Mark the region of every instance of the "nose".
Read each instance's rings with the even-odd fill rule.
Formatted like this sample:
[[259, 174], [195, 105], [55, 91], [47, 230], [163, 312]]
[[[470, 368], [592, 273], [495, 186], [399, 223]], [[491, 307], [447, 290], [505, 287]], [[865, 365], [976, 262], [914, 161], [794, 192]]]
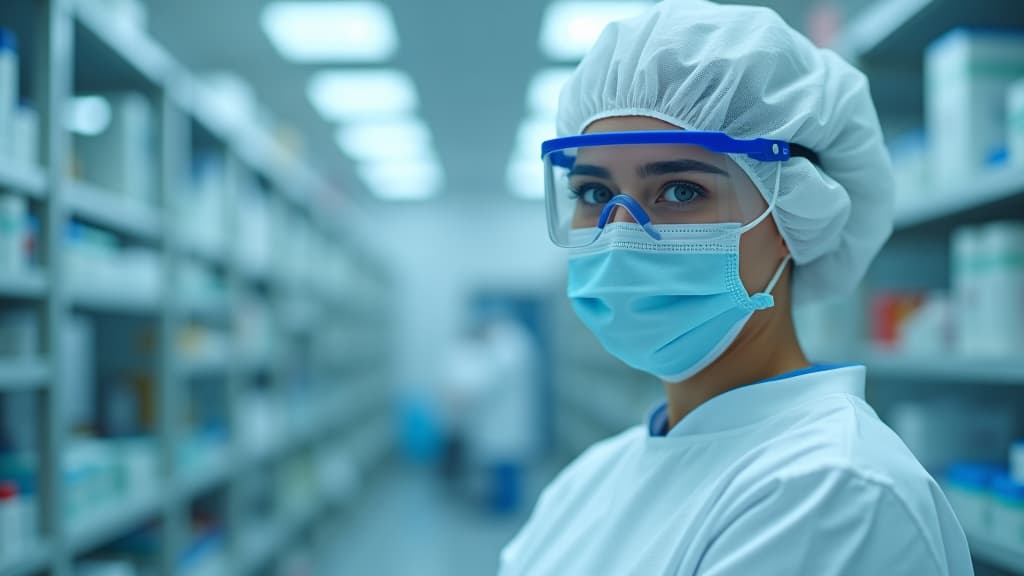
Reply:
[[616, 205], [612, 207], [611, 218], [608, 220], [612, 223], [639, 223], [636, 218], [631, 212], [631, 211], [624, 206], [620, 205]]

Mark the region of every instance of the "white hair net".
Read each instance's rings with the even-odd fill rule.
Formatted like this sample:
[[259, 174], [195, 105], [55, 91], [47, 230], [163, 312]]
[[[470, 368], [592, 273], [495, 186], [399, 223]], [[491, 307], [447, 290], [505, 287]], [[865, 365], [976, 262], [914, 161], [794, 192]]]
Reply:
[[[797, 305], [854, 290], [891, 231], [894, 177], [865, 76], [831, 51], [818, 48], [767, 8], [716, 4], [703, 0], [664, 0], [641, 16], [609, 25], [562, 89], [557, 119], [559, 136], [580, 134], [595, 120], [618, 116], [651, 116], [687, 130], [719, 131], [739, 139], [762, 137], [789, 141], [814, 151], [819, 159], [818, 167], [802, 157], [784, 162], [774, 218], [794, 260], [793, 300]], [[767, 199], [775, 186], [774, 165], [733, 156]]]

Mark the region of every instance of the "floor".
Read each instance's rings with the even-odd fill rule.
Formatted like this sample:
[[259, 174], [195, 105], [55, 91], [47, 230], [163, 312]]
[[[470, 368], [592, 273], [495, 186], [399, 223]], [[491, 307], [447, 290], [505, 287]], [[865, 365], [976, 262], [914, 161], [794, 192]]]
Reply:
[[362, 575], [387, 576], [478, 576], [497, 573], [499, 553], [525, 521], [539, 492], [557, 472], [556, 464], [538, 466], [530, 471], [526, 484], [524, 504], [518, 512], [504, 515], [492, 514], [473, 504], [463, 495], [447, 489], [435, 470], [406, 464], [394, 464], [377, 474], [374, 485], [366, 490], [365, 496], [340, 527], [337, 542], [325, 563], [331, 576]]

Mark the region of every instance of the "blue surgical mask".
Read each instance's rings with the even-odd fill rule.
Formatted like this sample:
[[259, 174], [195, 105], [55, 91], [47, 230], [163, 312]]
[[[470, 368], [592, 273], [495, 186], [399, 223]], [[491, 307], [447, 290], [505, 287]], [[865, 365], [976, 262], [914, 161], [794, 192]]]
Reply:
[[[652, 238], [652, 231], [634, 223], [613, 223], [606, 226], [592, 245], [570, 250], [568, 282], [568, 295], [578, 316], [610, 353], [632, 367], [671, 382], [683, 381], [700, 372], [723, 354], [736, 338], [755, 311], [772, 307], [774, 302], [771, 292], [784, 271], [789, 258], [783, 260], [764, 292], [749, 295], [741, 282], [739, 271], [739, 248], [741, 235], [762, 221], [767, 213], [744, 227], [737, 223], [672, 225], [649, 225], [660, 239]], [[592, 235], [596, 232], [591, 229], [578, 232]]]

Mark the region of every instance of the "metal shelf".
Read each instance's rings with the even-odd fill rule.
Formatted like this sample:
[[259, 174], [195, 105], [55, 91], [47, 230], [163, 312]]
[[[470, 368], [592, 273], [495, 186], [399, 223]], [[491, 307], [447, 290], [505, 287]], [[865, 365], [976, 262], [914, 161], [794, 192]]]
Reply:
[[191, 500], [208, 491], [229, 481], [232, 476], [233, 466], [232, 459], [225, 448], [225, 452], [212, 463], [207, 460], [200, 471], [185, 474], [184, 479], [179, 483], [182, 487], [182, 496], [187, 500]]
[[208, 265], [218, 268], [224, 268], [227, 264], [227, 258], [224, 250], [204, 244], [200, 243], [185, 241], [182, 249], [182, 253], [189, 257], [202, 262]]
[[103, 291], [83, 286], [77, 286], [72, 289], [70, 296], [72, 303], [77, 307], [83, 310], [106, 313], [136, 315], [150, 315], [159, 313], [160, 305], [160, 295], [139, 293], [125, 290], [119, 291]]
[[968, 541], [971, 552], [974, 557], [983, 561], [1014, 573], [1024, 575], [1024, 551], [1008, 548], [987, 538], [981, 538], [968, 534]]
[[111, 20], [102, 5], [81, 0], [75, 0], [72, 5], [77, 22], [87, 34], [85, 41], [87, 54], [110, 64], [116, 64], [115, 68], [129, 68], [131, 72], [144, 79], [154, 86], [158, 86], [176, 71], [179, 67], [164, 49], [147, 36], [128, 27], [124, 27]]
[[880, 62], [885, 61], [921, 65], [921, 57], [928, 45], [953, 27], [995, 27], [1007, 28], [1024, 24], [1024, 11], [1016, 3], [1003, 0], [975, 0], [969, 3], [958, 0], [876, 0], [856, 15], [846, 27], [836, 46], [838, 52], [848, 58]]
[[30, 197], [39, 199], [45, 196], [47, 181], [46, 173], [40, 166], [18, 166], [6, 161], [0, 164], [0, 189], [6, 189]]
[[191, 378], [220, 375], [227, 375], [230, 369], [230, 363], [229, 358], [225, 356], [217, 357], [209, 357], [189, 358], [185, 357], [182, 361], [182, 371], [184, 375]]
[[1007, 217], [1010, 213], [1024, 215], [1024, 168], [1003, 168], [977, 177], [968, 183], [940, 186], [933, 193], [929, 193], [927, 202], [913, 209], [906, 209], [896, 214], [895, 225], [897, 232], [925, 228], [951, 229], [959, 225]]
[[183, 306], [183, 312], [191, 317], [206, 320], [223, 320], [227, 318], [229, 314], [229, 306], [225, 299], [221, 299], [209, 298], [211, 299], [193, 300], [185, 302]]
[[901, 381], [926, 380], [936, 382], [960, 383], [966, 386], [983, 385], [1016, 386], [1024, 386], [1024, 359], [1016, 358], [970, 358], [951, 356], [918, 356], [882, 351], [868, 351], [854, 354], [845, 358], [816, 358], [816, 360], [832, 363], [855, 362], [865, 364], [869, 378], [880, 378]]
[[49, 544], [45, 541], [37, 541], [26, 549], [13, 556], [0, 556], [0, 576], [32, 576], [39, 572], [46, 570], [50, 563], [51, 550]]
[[25, 390], [31, 390], [43, 388], [47, 385], [50, 374], [49, 363], [43, 359], [20, 359], [16, 360], [2, 359], [0, 363], [0, 391]]
[[93, 514], [70, 527], [70, 548], [74, 554], [82, 554], [114, 540], [158, 514], [161, 509], [161, 499], [162, 491], [155, 489], [144, 495], [137, 495], [133, 498], [121, 500], [118, 505]]
[[85, 183], [74, 183], [69, 186], [67, 197], [67, 207], [72, 215], [84, 221], [143, 241], [152, 242], [158, 241], [161, 236], [161, 226], [159, 210], [127, 195], [105, 190]]
[[295, 512], [280, 514], [278, 518], [268, 523], [270, 527], [250, 539], [242, 549], [243, 553], [238, 563], [238, 575], [251, 574], [260, 570], [273, 558], [279, 555], [296, 535], [315, 519], [322, 508], [317, 502], [318, 498], [312, 498], [309, 503], [299, 510]]
[[47, 279], [42, 271], [31, 268], [17, 273], [0, 273], [0, 297], [26, 299], [39, 298], [46, 295], [48, 284]]

